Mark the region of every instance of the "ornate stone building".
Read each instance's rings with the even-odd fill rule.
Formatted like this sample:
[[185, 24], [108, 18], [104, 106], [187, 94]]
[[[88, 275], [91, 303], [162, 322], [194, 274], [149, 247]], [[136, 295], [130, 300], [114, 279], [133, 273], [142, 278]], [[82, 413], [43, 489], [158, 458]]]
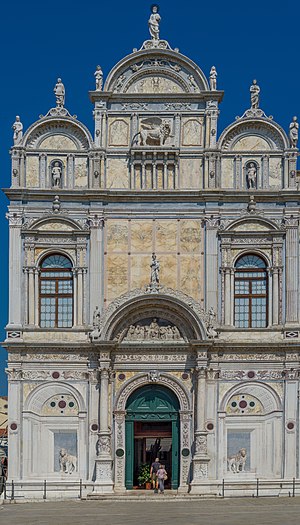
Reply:
[[36, 482], [51, 481], [54, 494], [81, 479], [93, 494], [129, 490], [139, 485], [139, 468], [157, 455], [169, 471], [168, 487], [184, 492], [219, 494], [221, 479], [245, 494], [260, 477], [272, 486], [272, 481], [299, 478], [299, 228], [298, 181], [296, 172], [298, 124], [294, 117], [288, 134], [259, 107], [259, 86], [255, 80], [250, 89], [250, 108], [218, 134], [219, 105], [224, 93], [217, 89], [217, 71], [212, 67], [209, 80], [195, 63], [159, 37], [159, 14], [154, 6], [149, 25], [151, 38], [114, 66], [104, 83], [100, 65], [95, 72], [96, 89], [89, 94], [94, 107], [94, 135], [65, 108], [65, 87], [59, 78], [55, 87], [56, 105], [24, 132], [20, 117], [16, 117], [12, 150], [12, 185], [4, 191], [10, 200], [8, 216], [10, 231], [10, 299], [7, 335], [9, 394], [9, 478], [35, 493]]

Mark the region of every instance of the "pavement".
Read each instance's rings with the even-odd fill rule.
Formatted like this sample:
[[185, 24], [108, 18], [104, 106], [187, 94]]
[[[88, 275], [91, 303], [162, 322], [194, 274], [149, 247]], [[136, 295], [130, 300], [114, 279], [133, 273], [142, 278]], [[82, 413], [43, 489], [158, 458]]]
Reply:
[[216, 499], [180, 502], [174, 501], [164, 501], [163, 495], [161, 501], [157, 502], [144, 501], [139, 502], [131, 501], [76, 501], [32, 503], [7, 503], [0, 509], [0, 523], [4, 525], [91, 525], [190, 525], [300, 525], [300, 497], [290, 498], [248, 498]]

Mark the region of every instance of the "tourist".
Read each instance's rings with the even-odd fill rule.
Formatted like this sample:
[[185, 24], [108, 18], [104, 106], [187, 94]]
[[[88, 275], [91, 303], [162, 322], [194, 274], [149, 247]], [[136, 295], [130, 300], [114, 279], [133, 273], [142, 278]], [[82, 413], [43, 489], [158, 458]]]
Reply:
[[155, 460], [151, 465], [150, 471], [150, 475], [152, 480], [152, 485], [155, 493], [158, 493], [158, 484], [157, 473], [161, 465], [160, 466], [159, 458], [155, 458]]
[[159, 487], [159, 491], [161, 494], [164, 493], [164, 483], [167, 478], [167, 473], [165, 469], [165, 466], [161, 464], [157, 472], [157, 476]]

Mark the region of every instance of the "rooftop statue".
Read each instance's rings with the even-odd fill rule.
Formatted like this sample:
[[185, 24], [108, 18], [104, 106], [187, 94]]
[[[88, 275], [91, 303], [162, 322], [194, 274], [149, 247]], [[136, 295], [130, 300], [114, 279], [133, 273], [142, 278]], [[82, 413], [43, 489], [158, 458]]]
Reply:
[[16, 116], [16, 119], [12, 127], [14, 133], [13, 134], [14, 145], [16, 145], [20, 143], [23, 135], [23, 125], [20, 120], [20, 116]]
[[217, 89], [217, 74], [216, 67], [214, 66], [212, 66], [210, 72], [210, 78], [209, 76], [210, 84], [210, 88], [213, 92], [214, 91]]
[[252, 109], [258, 109], [259, 107], [259, 100], [260, 88], [257, 83], [257, 80], [253, 80], [253, 83], [250, 88], [251, 106]]
[[292, 122], [290, 123], [289, 130], [290, 145], [292, 148], [296, 148], [297, 146], [298, 139], [299, 123], [297, 122], [297, 118], [298, 117], [294, 116]]
[[57, 82], [54, 88], [54, 92], [56, 97], [56, 106], [59, 107], [63, 107], [65, 103], [65, 88], [60, 78], [59, 79], [58, 77]]
[[95, 73], [94, 73], [96, 85], [96, 91], [100, 91], [102, 90], [103, 82], [103, 73], [100, 65], [97, 65]]
[[152, 8], [152, 12], [148, 21], [149, 31], [152, 39], [155, 40], [159, 40], [159, 26], [161, 19], [160, 15], [158, 14], [159, 6], [155, 4], [153, 4], [151, 10]]

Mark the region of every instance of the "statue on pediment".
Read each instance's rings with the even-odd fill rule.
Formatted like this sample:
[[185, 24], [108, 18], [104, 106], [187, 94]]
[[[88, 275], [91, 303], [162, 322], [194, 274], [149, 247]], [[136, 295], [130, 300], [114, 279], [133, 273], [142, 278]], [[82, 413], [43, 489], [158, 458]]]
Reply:
[[212, 66], [210, 72], [210, 78], [209, 76], [210, 84], [210, 88], [213, 92], [214, 91], [217, 89], [217, 74], [216, 67], [214, 66]]
[[158, 12], [159, 8], [159, 6], [155, 4], [153, 5], [152, 6], [152, 12], [148, 21], [149, 31], [152, 39], [158, 41], [159, 39], [159, 26], [161, 19], [161, 18]]
[[296, 148], [297, 147], [298, 137], [299, 127], [299, 123], [297, 122], [297, 118], [298, 117], [294, 116], [292, 122], [290, 123], [289, 130], [290, 145], [292, 148]]
[[54, 88], [54, 92], [56, 97], [56, 106], [59, 107], [63, 107], [65, 102], [65, 89], [64, 84], [63, 84], [61, 79], [59, 78], [58, 77], [57, 82]]
[[260, 88], [257, 83], [257, 80], [253, 80], [253, 83], [250, 88], [251, 107], [253, 109], [258, 109], [259, 107], [259, 102], [260, 96], [259, 98], [260, 92]]
[[96, 85], [96, 91], [101, 91], [103, 86], [103, 73], [100, 65], [97, 65], [95, 73], [94, 73]]
[[14, 145], [16, 145], [20, 143], [23, 136], [23, 125], [20, 120], [20, 116], [16, 116], [16, 119], [12, 127], [13, 131], [13, 137]]

